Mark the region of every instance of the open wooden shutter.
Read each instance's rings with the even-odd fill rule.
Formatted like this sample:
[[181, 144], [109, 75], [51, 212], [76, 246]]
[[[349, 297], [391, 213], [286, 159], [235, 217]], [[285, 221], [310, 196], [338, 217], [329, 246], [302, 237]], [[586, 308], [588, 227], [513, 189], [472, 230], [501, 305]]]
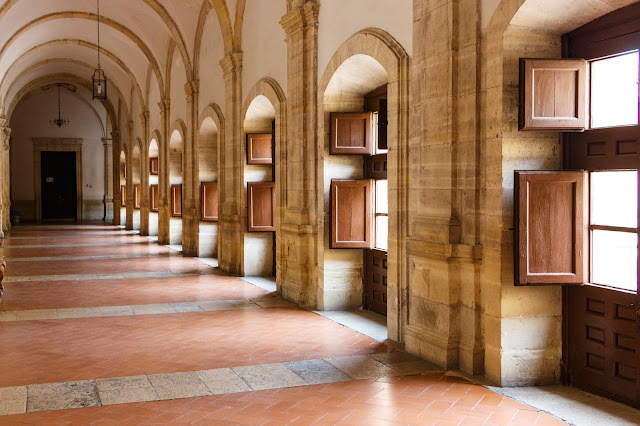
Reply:
[[158, 175], [159, 173], [159, 159], [157, 158], [150, 158], [150, 174], [153, 175]]
[[377, 143], [380, 150], [384, 150], [388, 149], [387, 136], [388, 121], [387, 104], [387, 99], [379, 99], [379, 105], [377, 129], [377, 133], [378, 139]]
[[140, 209], [141, 205], [141, 199], [140, 186], [139, 184], [135, 184], [134, 187], [134, 209]]
[[218, 182], [201, 182], [201, 196], [202, 210], [201, 221], [218, 221]]
[[182, 184], [177, 184], [175, 185], [171, 185], [172, 203], [172, 217], [182, 217], [182, 198], [181, 194]]
[[588, 241], [588, 188], [586, 171], [524, 171], [515, 173], [515, 239], [514, 243], [515, 255], [515, 285], [556, 284], [582, 284], [588, 281], [589, 250]]
[[564, 59], [560, 60], [546, 59], [521, 59], [520, 70], [520, 130], [542, 130], [575, 131], [585, 130], [587, 124], [587, 61], [580, 59]]
[[275, 231], [275, 182], [250, 182], [248, 185], [248, 231], [252, 232]]
[[372, 205], [373, 199], [371, 180], [333, 180], [331, 184], [331, 235], [330, 244], [331, 248], [372, 248], [372, 230], [371, 226], [373, 213]]
[[373, 153], [372, 144], [372, 119], [373, 113], [368, 112], [364, 113], [331, 113], [331, 133], [330, 154], [341, 154], [370, 155]]
[[258, 134], [254, 133], [246, 135], [247, 143], [247, 164], [252, 165], [270, 165], [274, 164], [273, 153], [273, 138], [271, 133]]
[[154, 184], [150, 185], [150, 205], [151, 203], [150, 210], [153, 212], [158, 212], [159, 210], [159, 188], [158, 184]]
[[124, 207], [126, 206], [126, 185], [121, 185], [121, 206]]

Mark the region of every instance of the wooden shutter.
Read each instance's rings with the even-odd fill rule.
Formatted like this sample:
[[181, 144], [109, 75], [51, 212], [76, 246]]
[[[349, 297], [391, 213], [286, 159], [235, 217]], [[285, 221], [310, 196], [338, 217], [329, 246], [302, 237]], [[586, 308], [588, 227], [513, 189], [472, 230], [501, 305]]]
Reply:
[[515, 259], [515, 285], [550, 284], [582, 284], [588, 281], [588, 191], [586, 171], [528, 171], [515, 173], [515, 239], [514, 243]]
[[273, 153], [273, 139], [271, 133], [259, 134], [254, 133], [246, 135], [247, 149], [247, 164], [252, 165], [270, 165], [274, 164]]
[[134, 187], [134, 209], [140, 209], [141, 203], [140, 190], [140, 186], [139, 184], [135, 184]]
[[521, 59], [520, 90], [520, 130], [543, 130], [574, 131], [585, 130], [587, 123], [587, 61], [580, 59], [564, 59], [560, 60], [546, 59]]
[[154, 184], [150, 185], [150, 205], [151, 203], [150, 210], [153, 212], [158, 212], [159, 210], [159, 188], [158, 184]]
[[202, 221], [218, 221], [218, 202], [219, 198], [218, 193], [218, 182], [201, 182], [201, 193], [202, 213], [201, 217]]
[[380, 99], [379, 102], [378, 120], [377, 127], [377, 133], [378, 139], [377, 143], [378, 149], [383, 150], [388, 150], [387, 135], [388, 122], [387, 105], [387, 99]]
[[126, 185], [121, 185], [121, 205], [122, 207], [126, 207]]
[[250, 182], [248, 185], [248, 232], [275, 231], [275, 182]]
[[172, 217], [182, 217], [182, 198], [181, 194], [182, 186], [180, 183], [175, 185], [171, 185], [172, 203]]
[[150, 174], [153, 175], [158, 175], [159, 173], [159, 159], [157, 158], [150, 158]]
[[372, 130], [371, 126], [373, 113], [367, 112], [365, 113], [331, 113], [331, 133], [330, 154], [343, 154], [370, 155], [373, 153], [372, 146]]
[[331, 238], [330, 242], [331, 248], [371, 248], [373, 239], [371, 226], [373, 213], [372, 203], [373, 199], [371, 180], [333, 180], [331, 184]]

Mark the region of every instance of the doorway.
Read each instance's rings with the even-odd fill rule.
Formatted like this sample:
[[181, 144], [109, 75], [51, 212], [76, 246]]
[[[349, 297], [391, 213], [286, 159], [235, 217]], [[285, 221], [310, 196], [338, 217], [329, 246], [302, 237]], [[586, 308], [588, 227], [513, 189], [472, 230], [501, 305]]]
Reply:
[[77, 220], [77, 193], [76, 170], [76, 152], [65, 152], [41, 151], [41, 185], [42, 191], [41, 195], [42, 217], [45, 220], [68, 219]]

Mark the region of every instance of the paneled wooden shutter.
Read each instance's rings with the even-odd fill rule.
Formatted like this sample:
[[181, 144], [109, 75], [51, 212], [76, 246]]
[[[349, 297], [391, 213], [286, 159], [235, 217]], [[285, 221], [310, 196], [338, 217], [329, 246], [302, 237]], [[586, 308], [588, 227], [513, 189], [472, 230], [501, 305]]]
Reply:
[[141, 196], [140, 190], [140, 186], [139, 184], [135, 184], [134, 187], [134, 209], [140, 209], [141, 205], [141, 199], [140, 194]]
[[370, 155], [373, 153], [372, 146], [372, 112], [364, 113], [331, 113], [331, 133], [330, 154], [343, 154]]
[[514, 244], [515, 254], [515, 285], [556, 284], [582, 284], [588, 281], [588, 192], [586, 171], [523, 171], [515, 173], [515, 238]]
[[121, 206], [124, 207], [126, 206], [126, 185], [121, 185]]
[[182, 217], [182, 198], [181, 194], [182, 186], [181, 184], [171, 185], [172, 203], [172, 217]]
[[372, 213], [373, 201], [371, 180], [333, 180], [331, 184], [331, 248], [372, 248]]
[[150, 158], [150, 174], [153, 175], [158, 175], [159, 173], [159, 162], [158, 158]]
[[158, 212], [159, 210], [159, 188], [158, 184], [154, 184], [150, 185], [150, 205], [151, 203], [150, 210], [153, 212]]
[[584, 130], [587, 125], [587, 61], [580, 59], [564, 59], [560, 60], [546, 59], [521, 59], [520, 68], [520, 130], [542, 130], [575, 131]]
[[275, 231], [275, 182], [250, 182], [248, 185], [248, 232]]
[[201, 182], [201, 193], [202, 213], [201, 217], [202, 221], [218, 221], [218, 202], [219, 198], [218, 193], [218, 182]]
[[247, 164], [252, 165], [269, 165], [274, 164], [273, 153], [273, 139], [271, 133], [258, 134], [254, 133], [246, 135], [247, 143]]

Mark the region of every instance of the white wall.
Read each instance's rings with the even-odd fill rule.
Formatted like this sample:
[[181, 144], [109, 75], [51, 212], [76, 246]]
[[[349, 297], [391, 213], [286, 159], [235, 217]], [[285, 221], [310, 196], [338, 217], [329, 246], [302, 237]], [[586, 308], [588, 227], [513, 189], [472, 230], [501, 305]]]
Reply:
[[207, 17], [203, 31], [201, 50], [200, 55], [200, 74], [199, 107], [198, 112], [201, 113], [210, 103], [216, 103], [220, 108], [224, 110], [225, 95], [224, 88], [224, 78], [220, 62], [224, 56], [224, 45], [218, 19], [213, 9]]
[[398, 41], [411, 56], [412, 52], [413, 7], [412, 0], [321, 0], [319, 15], [318, 54], [318, 79], [320, 80], [330, 59], [340, 46], [355, 33], [367, 27], [375, 27], [386, 31]]
[[[83, 138], [82, 161], [83, 198], [85, 206], [86, 219], [103, 219], [104, 177], [104, 168], [103, 125], [106, 125], [106, 112], [99, 102], [84, 101], [78, 98], [83, 94], [74, 94], [63, 88], [61, 92], [62, 106], [62, 117], [70, 120], [70, 124], [60, 128], [48, 122], [58, 115], [58, 102], [57, 87], [43, 92], [39, 90], [19, 103], [10, 119], [11, 135], [11, 190], [13, 207], [21, 209], [25, 220], [35, 219], [35, 196], [33, 138]], [[90, 105], [97, 110], [100, 117], [91, 109]]]
[[481, 9], [481, 14], [482, 30], [486, 29], [494, 13], [502, 0], [482, 0]]

